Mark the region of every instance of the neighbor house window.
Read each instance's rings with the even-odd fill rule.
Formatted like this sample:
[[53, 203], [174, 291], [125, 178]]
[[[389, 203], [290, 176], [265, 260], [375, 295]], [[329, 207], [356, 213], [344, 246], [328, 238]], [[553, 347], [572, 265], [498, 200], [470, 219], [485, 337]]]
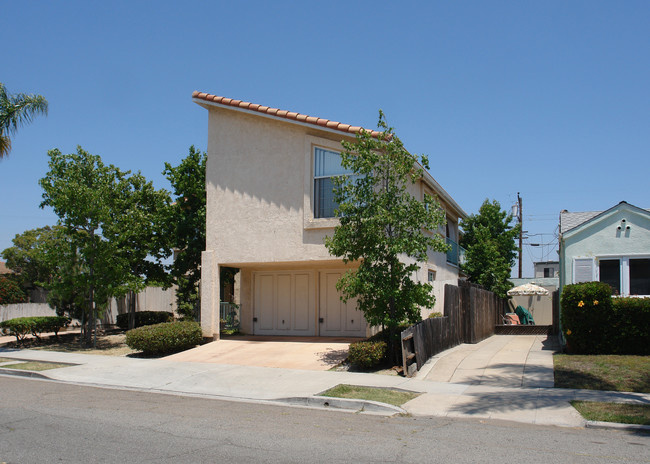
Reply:
[[434, 270], [428, 270], [428, 282], [431, 283], [435, 281], [436, 273], [436, 271]]
[[599, 262], [599, 269], [600, 281], [609, 284], [612, 288], [612, 295], [619, 295], [621, 291], [621, 283], [620, 260], [616, 259], [601, 259]]
[[614, 259], [600, 259], [598, 263], [599, 277], [599, 281], [609, 284], [612, 288], [612, 294], [628, 296], [641, 295], [645, 296], [650, 295], [650, 258], [638, 258], [623, 257]]
[[341, 158], [339, 153], [331, 150], [315, 147], [314, 152], [314, 218], [327, 218], [335, 216], [334, 212], [338, 205], [335, 201], [334, 196], [334, 188], [333, 177], [352, 173], [352, 171], [344, 169], [341, 165]]
[[629, 275], [630, 295], [650, 295], [650, 259], [629, 259]]

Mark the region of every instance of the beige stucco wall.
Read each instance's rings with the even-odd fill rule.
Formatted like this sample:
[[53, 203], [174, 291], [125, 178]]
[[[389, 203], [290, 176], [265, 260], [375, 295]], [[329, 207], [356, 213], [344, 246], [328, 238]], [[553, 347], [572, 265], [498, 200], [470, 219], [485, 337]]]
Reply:
[[[344, 135], [228, 109], [214, 107], [209, 110], [208, 156], [206, 178], [207, 204], [206, 231], [206, 250], [203, 254], [202, 271], [202, 325], [205, 336], [218, 335], [219, 266], [227, 265], [241, 269], [240, 282], [241, 327], [244, 332], [252, 332], [252, 316], [253, 272], [257, 270], [282, 269], [287, 270], [304, 268], [317, 269], [343, 267], [343, 262], [330, 256], [324, 244], [324, 237], [333, 233], [335, 219], [314, 219], [312, 212], [312, 159], [314, 146], [341, 151], [340, 141]], [[458, 268], [447, 265], [445, 253], [430, 253], [428, 262], [417, 274], [416, 279], [426, 282], [428, 269], [436, 270], [437, 280], [450, 281], [458, 278]], [[411, 193], [421, 199], [424, 189], [419, 182]]]

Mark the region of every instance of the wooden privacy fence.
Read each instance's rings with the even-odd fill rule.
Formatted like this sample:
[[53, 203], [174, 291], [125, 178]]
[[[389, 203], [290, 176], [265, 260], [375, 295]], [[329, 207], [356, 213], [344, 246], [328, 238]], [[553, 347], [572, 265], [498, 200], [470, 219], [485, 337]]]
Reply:
[[460, 280], [457, 285], [446, 285], [444, 295], [444, 317], [426, 319], [415, 325], [408, 328], [401, 333], [404, 374], [410, 377], [423, 366], [426, 361], [436, 354], [461, 343], [476, 343], [494, 334], [495, 326], [501, 322], [501, 318], [508, 310], [507, 300], [498, 297], [493, 293], [473, 284]]

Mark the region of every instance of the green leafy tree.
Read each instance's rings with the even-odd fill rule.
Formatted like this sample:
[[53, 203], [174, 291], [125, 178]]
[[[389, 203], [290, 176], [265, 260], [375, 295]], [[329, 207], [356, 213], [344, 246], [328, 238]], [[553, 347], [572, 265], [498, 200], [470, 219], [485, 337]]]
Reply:
[[[383, 113], [380, 111], [378, 126], [380, 134], [374, 138], [368, 130], [358, 134], [354, 143], [343, 142], [344, 150], [341, 154], [341, 165], [353, 174], [335, 178], [335, 199], [339, 205], [336, 213], [340, 221], [332, 236], [326, 239], [325, 244], [331, 254], [342, 258], [345, 263], [352, 262], [358, 263], [358, 268], [345, 273], [336, 286], [346, 299], [357, 298], [358, 306], [370, 324], [388, 327], [390, 333], [389, 344], [395, 344], [398, 325], [403, 322], [414, 323], [420, 321], [420, 307], [432, 307], [435, 301], [431, 284], [413, 281], [412, 277], [419, 268], [419, 262], [427, 261], [427, 250], [446, 251], [448, 247], [441, 236], [435, 232], [445, 221], [444, 212], [432, 198], [426, 196], [424, 202], [417, 200], [408, 189], [423, 176], [423, 169], [419, 163], [419, 157], [408, 152], [392, 128], [387, 126]], [[422, 155], [422, 166], [427, 167], [428, 159]], [[396, 352], [391, 345], [390, 353]]]
[[11, 150], [11, 141], [10, 136], [15, 134], [19, 126], [31, 122], [34, 116], [41, 114], [47, 114], [48, 108], [48, 104], [44, 97], [37, 95], [29, 95], [20, 93], [12, 95], [7, 93], [5, 85], [0, 82], [0, 158], [7, 156]]
[[79, 146], [75, 154], [64, 155], [58, 150], [50, 150], [50, 170], [40, 183], [44, 191], [41, 207], [50, 206], [59, 217], [59, 223], [65, 230], [66, 245], [50, 252], [50, 257], [59, 261], [62, 270], [52, 286], [58, 305], [73, 311], [81, 308], [84, 342], [90, 344], [99, 312], [108, 304], [110, 298], [143, 288], [150, 278], [162, 278], [160, 259], [166, 253], [160, 218], [170, 200], [166, 191], [158, 191], [138, 173], [132, 176], [112, 165], [105, 166], [100, 157], [88, 153]]
[[201, 254], [205, 249], [206, 211], [206, 199], [205, 180], [207, 155], [191, 146], [187, 157], [183, 159], [179, 165], [175, 167], [166, 162], [163, 173], [171, 183], [176, 199], [170, 209], [167, 223], [172, 227], [169, 233], [175, 249], [175, 255], [172, 271], [177, 287], [177, 307], [179, 312], [188, 318], [199, 319], [200, 299], [199, 286], [200, 278]]
[[44, 287], [50, 282], [57, 269], [48, 258], [48, 250], [55, 249], [59, 244], [59, 237], [63, 228], [59, 226], [46, 226], [41, 228], [32, 229], [16, 235], [12, 241], [13, 245], [0, 253], [5, 260], [8, 268], [13, 270], [21, 284], [24, 288]]
[[162, 261], [172, 253], [170, 236], [165, 233], [167, 214], [171, 202], [169, 194], [166, 190], [158, 190], [138, 172], [130, 176], [119, 184], [114, 207], [109, 212], [111, 220], [102, 227], [102, 234], [104, 238], [114, 244], [119, 259], [128, 270], [121, 285], [115, 291], [115, 296], [128, 295], [129, 327], [134, 329], [136, 305], [136, 295], [150, 285], [168, 287], [171, 283], [171, 276], [167, 273]]
[[518, 248], [515, 241], [519, 234], [520, 225], [512, 226], [513, 217], [502, 210], [500, 204], [494, 199], [491, 203], [487, 198], [480, 208], [478, 214], [472, 215], [460, 222], [463, 232], [459, 244], [466, 249], [465, 262], [462, 266], [462, 270], [467, 274], [470, 281], [479, 284], [503, 298], [507, 298], [507, 290], [513, 286], [509, 281], [511, 270], [517, 256]]

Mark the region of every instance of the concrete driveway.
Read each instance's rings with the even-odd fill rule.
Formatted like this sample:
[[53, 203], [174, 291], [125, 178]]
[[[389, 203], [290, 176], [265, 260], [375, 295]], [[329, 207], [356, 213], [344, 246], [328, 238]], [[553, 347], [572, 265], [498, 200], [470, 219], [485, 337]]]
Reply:
[[290, 337], [268, 336], [232, 336], [166, 357], [165, 359], [172, 361], [226, 364], [265, 367], [325, 371], [337, 365], [347, 357], [348, 348], [350, 343], [360, 339], [320, 337]]
[[420, 372], [418, 377], [428, 381], [445, 382], [459, 384], [504, 387], [550, 388], [554, 387], [553, 355], [559, 348], [556, 338], [538, 335], [495, 335], [477, 344], [463, 344], [441, 353], [433, 358], [427, 367], [428, 372]]

